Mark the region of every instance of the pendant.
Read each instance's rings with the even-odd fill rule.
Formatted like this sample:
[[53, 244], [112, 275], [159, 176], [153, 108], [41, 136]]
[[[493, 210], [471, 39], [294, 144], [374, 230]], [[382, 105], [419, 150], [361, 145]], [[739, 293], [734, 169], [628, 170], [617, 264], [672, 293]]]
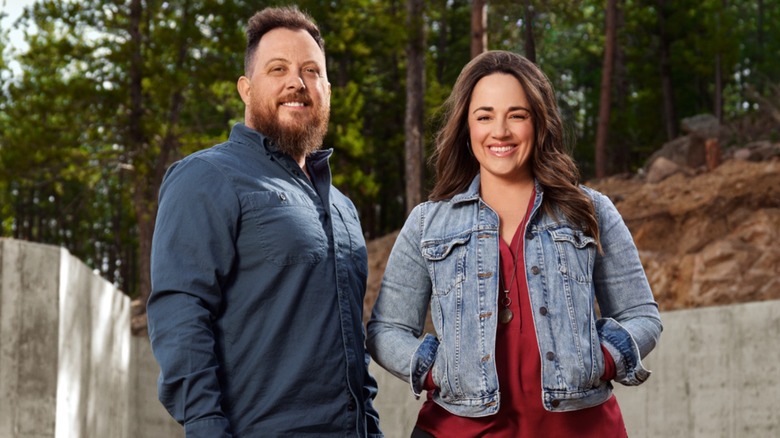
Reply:
[[500, 311], [499, 316], [499, 320], [501, 323], [506, 324], [510, 322], [513, 318], [513, 313], [509, 308], [505, 308]]

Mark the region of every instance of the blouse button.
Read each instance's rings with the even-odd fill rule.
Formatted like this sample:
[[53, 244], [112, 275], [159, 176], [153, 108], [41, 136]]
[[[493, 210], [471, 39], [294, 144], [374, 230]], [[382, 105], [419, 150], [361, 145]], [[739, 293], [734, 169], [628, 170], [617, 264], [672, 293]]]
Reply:
[[555, 358], [555, 354], [553, 352], [549, 351], [546, 354], [546, 359], [550, 361], [553, 361]]
[[531, 269], [532, 274], [537, 275], [540, 273], [540, 268], [539, 270], [538, 266], [533, 266]]
[[548, 314], [548, 310], [547, 308], [543, 306], [544, 307], [540, 307], [539, 312], [542, 316], [546, 316]]

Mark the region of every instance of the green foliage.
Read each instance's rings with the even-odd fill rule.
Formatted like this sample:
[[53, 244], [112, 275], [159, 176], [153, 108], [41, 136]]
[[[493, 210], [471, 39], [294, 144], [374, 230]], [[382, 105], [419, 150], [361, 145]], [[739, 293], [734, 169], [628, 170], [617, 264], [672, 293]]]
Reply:
[[[29, 50], [12, 50], [8, 45], [9, 29], [0, 29], [0, 223], [2, 235], [62, 245], [131, 294], [138, 290], [142, 229], [153, 220], [160, 173], [175, 159], [225, 140], [231, 126], [243, 120], [243, 107], [234, 84], [243, 71], [244, 25], [254, 11], [268, 5], [296, 4], [316, 18], [325, 36], [329, 78], [332, 89], [330, 128], [323, 147], [333, 147], [333, 182], [356, 202], [367, 237], [376, 237], [399, 228], [404, 221], [404, 128], [406, 60], [405, 2], [400, 0], [319, 0], [252, 2], [244, 0], [192, 0], [144, 1], [136, 34], [132, 31], [131, 0], [38, 0], [12, 27], [23, 31]], [[727, 118], [740, 117], [762, 107], [750, 94], [766, 95], [780, 77], [780, 3], [768, 1], [667, 0], [664, 15], [670, 46], [670, 67], [677, 118], [713, 111], [716, 59], [720, 60], [724, 81], [724, 112]], [[570, 132], [574, 154], [587, 178], [590, 173], [596, 132], [604, 38], [604, 1], [589, 0], [533, 2], [533, 29], [538, 63], [553, 82]], [[658, 1], [651, 0], [622, 0], [612, 118], [610, 122], [610, 156], [615, 157], [615, 171], [634, 170], [666, 140], [663, 125]], [[424, 17], [427, 54], [425, 82], [426, 153], [430, 156], [441, 107], [462, 67], [470, 60], [470, 0], [438, 0], [427, 2]], [[524, 52], [524, 1], [494, 0], [488, 6], [488, 48]], [[427, 171], [428, 188], [432, 182], [432, 168]]]

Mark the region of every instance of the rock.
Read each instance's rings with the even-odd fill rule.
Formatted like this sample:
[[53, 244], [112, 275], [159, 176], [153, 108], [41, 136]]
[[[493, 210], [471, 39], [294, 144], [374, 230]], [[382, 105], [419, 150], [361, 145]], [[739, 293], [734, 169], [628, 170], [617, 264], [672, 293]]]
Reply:
[[747, 148], [742, 148], [736, 149], [733, 153], [733, 157], [735, 160], [739, 160], [746, 161], [750, 159], [751, 155], [751, 151]]
[[656, 160], [662, 157], [667, 159], [675, 163], [680, 166], [686, 166], [687, 164], [691, 138], [687, 136], [683, 136], [666, 143], [657, 151], [653, 153], [647, 161], [644, 169], [646, 173]]
[[718, 138], [720, 133], [720, 124], [717, 118], [710, 114], [703, 114], [683, 119], [681, 123], [681, 129], [683, 133], [695, 135], [703, 139], [714, 138]]
[[653, 184], [657, 183], [667, 178], [672, 175], [681, 171], [680, 165], [665, 157], [659, 157], [652, 163], [647, 172], [646, 179], [647, 182]]

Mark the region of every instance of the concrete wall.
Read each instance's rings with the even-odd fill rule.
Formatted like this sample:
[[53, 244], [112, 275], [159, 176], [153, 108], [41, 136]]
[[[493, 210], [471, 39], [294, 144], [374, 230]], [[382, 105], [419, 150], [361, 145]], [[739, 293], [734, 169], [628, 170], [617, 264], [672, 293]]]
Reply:
[[155, 385], [158, 369], [151, 355], [147, 339], [133, 337], [130, 332], [130, 303], [128, 297], [95, 274], [65, 250], [55, 247], [0, 238], [0, 438], [49, 438], [108, 437], [119, 438], [184, 436], [180, 427], [171, 419], [157, 400]]
[[[152, 438], [183, 437], [183, 429], [170, 418], [156, 398], [156, 379], [159, 372], [147, 339], [130, 335], [129, 301], [126, 296], [90, 271], [85, 265], [60, 248], [0, 238], [0, 438], [79, 438], [83, 437]], [[644, 362], [655, 373], [642, 387], [617, 387], [616, 392], [631, 437], [707, 438], [714, 437], [780, 437], [780, 300], [662, 313], [665, 329], [659, 346]], [[382, 428], [388, 438], [409, 437], [422, 400], [414, 400], [408, 385], [372, 363], [371, 370], [380, 385], [376, 406], [380, 414]]]
[[[622, 410], [629, 436], [633, 438], [663, 437], [668, 438], [765, 438], [780, 438], [780, 301], [768, 301], [662, 313], [664, 329], [659, 346], [642, 362], [654, 373], [646, 383], [638, 387], [616, 385], [615, 393]], [[380, 384], [376, 403], [382, 428], [388, 438], [408, 437], [413, 426], [422, 400], [415, 400], [407, 384], [373, 364], [372, 371]]]
[[780, 301], [769, 301], [662, 313], [664, 329], [659, 347], [644, 362], [654, 373], [646, 383], [636, 388], [617, 387], [616, 392], [631, 438], [658, 437], [676, 438], [753, 437], [780, 437]]

